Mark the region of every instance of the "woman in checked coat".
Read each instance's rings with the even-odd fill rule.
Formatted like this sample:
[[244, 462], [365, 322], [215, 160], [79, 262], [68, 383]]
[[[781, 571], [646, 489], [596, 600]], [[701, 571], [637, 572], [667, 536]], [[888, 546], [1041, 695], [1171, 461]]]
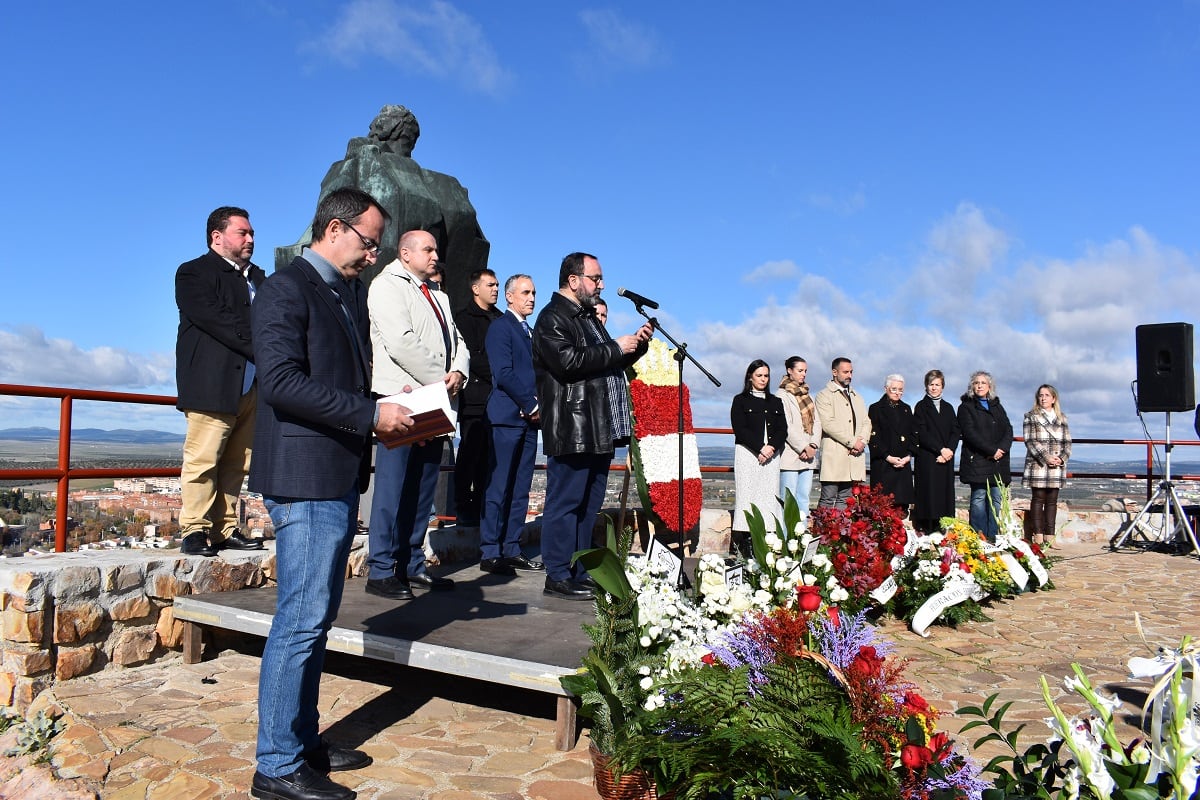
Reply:
[[1024, 415], [1023, 426], [1026, 454], [1022, 483], [1032, 491], [1028, 530], [1034, 542], [1040, 544], [1052, 544], [1056, 529], [1056, 515], [1059, 492], [1065, 481], [1065, 465], [1071, 453], [1071, 437], [1066, 417], [1061, 410], [1057, 389], [1044, 383], [1036, 390], [1034, 407]]

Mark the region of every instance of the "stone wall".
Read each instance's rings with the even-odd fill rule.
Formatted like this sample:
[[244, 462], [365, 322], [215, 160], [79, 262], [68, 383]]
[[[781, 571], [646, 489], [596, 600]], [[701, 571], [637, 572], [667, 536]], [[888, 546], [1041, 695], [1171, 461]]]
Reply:
[[94, 551], [22, 557], [0, 561], [0, 705], [23, 709], [51, 683], [105, 668], [141, 664], [181, 648], [182, 623], [173, 619], [172, 600], [179, 595], [235, 590], [265, 584], [264, 563], [274, 558], [263, 553], [216, 558], [184, 557], [176, 551]]

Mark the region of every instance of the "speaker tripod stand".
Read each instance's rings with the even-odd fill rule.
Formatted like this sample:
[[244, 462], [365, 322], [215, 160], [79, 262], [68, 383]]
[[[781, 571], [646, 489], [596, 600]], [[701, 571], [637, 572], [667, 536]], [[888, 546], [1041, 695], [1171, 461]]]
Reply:
[[[1178, 548], [1183, 553], [1189, 544], [1192, 552], [1200, 554], [1200, 545], [1197, 541], [1196, 533], [1175, 490], [1171, 477], [1171, 412], [1167, 412], [1166, 425], [1164, 475], [1153, 495], [1124, 530], [1117, 534], [1110, 543], [1110, 549], [1116, 550], [1128, 543], [1132, 546], [1161, 546]], [[1155, 527], [1151, 522], [1151, 516], [1162, 514], [1162, 527]], [[1136, 536], [1142, 541], [1128, 542]]]

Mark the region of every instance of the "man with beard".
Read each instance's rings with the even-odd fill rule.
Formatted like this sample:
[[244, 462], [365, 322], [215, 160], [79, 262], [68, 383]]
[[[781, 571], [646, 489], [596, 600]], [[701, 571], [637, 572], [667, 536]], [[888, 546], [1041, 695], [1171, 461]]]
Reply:
[[257, 390], [251, 328], [251, 304], [266, 274], [250, 261], [254, 251], [254, 232], [245, 209], [226, 206], [215, 209], [208, 217], [206, 235], [209, 248], [205, 255], [181, 265], [176, 274], [175, 291], [180, 320], [177, 342], [177, 406], [185, 415], [187, 426], [181, 475], [181, 553], [211, 557], [222, 549], [259, 550], [263, 544], [245, 537], [238, 527], [237, 503], [250, 460], [256, 413]]
[[605, 496], [609, 466], [616, 446], [624, 445], [631, 436], [631, 416], [624, 370], [646, 352], [654, 328], [647, 322], [634, 333], [612, 339], [593, 313], [605, 279], [596, 256], [575, 251], [564, 258], [560, 267], [559, 288], [537, 318], [533, 338], [534, 367], [540, 371], [538, 386], [544, 453], [548, 457], [546, 498], [542, 519], [542, 555], [547, 574], [544, 593], [566, 599], [589, 600], [594, 594], [582, 565], [570, 563], [573, 552], [591, 547], [593, 526]]
[[831, 381], [817, 395], [814, 402], [820, 422], [822, 441], [821, 447], [822, 459], [820, 471], [821, 492], [818, 506], [823, 507], [844, 507], [855, 483], [863, 483], [866, 479], [865, 449], [870, 436], [870, 421], [863, 399], [850, 388], [853, 375], [853, 366], [849, 358], [840, 357], [833, 360]]

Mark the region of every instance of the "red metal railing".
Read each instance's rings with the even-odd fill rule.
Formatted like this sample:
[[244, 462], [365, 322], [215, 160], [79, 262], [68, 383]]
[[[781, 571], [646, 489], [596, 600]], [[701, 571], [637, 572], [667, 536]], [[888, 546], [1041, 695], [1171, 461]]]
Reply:
[[65, 552], [68, 532], [68, 510], [69, 484], [71, 479], [100, 478], [179, 477], [180, 468], [149, 469], [145, 468], [126, 469], [106, 468], [70, 468], [73, 401], [77, 399], [111, 402], [174, 406], [177, 398], [170, 396], [110, 392], [80, 389], [0, 384], [0, 396], [57, 398], [60, 402], [60, 412], [57, 467], [50, 469], [0, 469], [0, 480], [51, 479], [57, 480], [55, 538], [55, 552]]
[[[73, 401], [78, 400], [172, 406], [177, 402], [174, 396], [139, 394], [68, 388], [0, 384], [0, 396], [56, 398], [60, 401], [60, 412], [57, 466], [50, 469], [0, 469], [0, 480], [57, 480], [55, 538], [55, 550], [60, 553], [66, 550], [69, 484], [72, 479], [111, 478], [180, 477], [180, 468], [74, 468], [70, 466]], [[1071, 472], [1070, 477], [1145, 480], [1147, 500], [1151, 497], [1161, 475], [1155, 473], [1154, 447], [1166, 444], [1160, 440], [1132, 440], [1076, 438], [1072, 444], [1143, 446], [1146, 454], [1146, 471], [1140, 474], [1088, 472]], [[732, 435], [731, 428], [695, 428], [696, 434]], [[732, 473], [732, 466], [701, 466], [701, 473]], [[1200, 481], [1200, 475], [1176, 474], [1172, 478], [1177, 480]], [[1200, 441], [1182, 440], [1171, 444], [1186, 447], [1200, 446]], [[624, 470], [624, 464], [613, 464], [613, 471]]]

